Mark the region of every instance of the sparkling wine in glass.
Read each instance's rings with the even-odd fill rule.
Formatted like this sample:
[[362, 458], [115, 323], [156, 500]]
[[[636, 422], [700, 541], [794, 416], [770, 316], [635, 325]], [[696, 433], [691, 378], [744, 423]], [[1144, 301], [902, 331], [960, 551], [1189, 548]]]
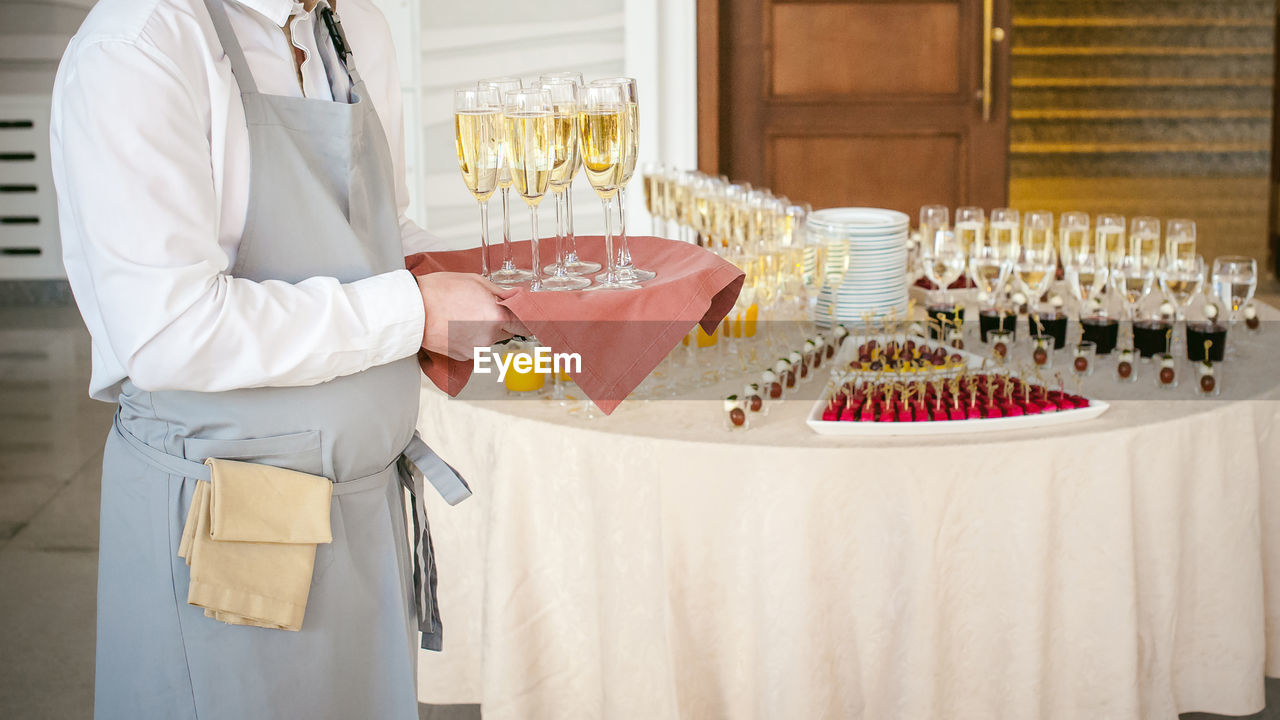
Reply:
[[[503, 215], [503, 258], [500, 268], [491, 272], [490, 279], [496, 284], [508, 286], [520, 284], [529, 280], [531, 276], [531, 272], [518, 268], [515, 263], [511, 244], [509, 194], [512, 183], [509, 158], [509, 142], [505, 136], [505, 121], [502, 125], [504, 135], [500, 141], [497, 185], [501, 192]], [[477, 83], [477, 89], [493, 91], [498, 99], [497, 111], [501, 112], [506, 93], [522, 88], [519, 78], [504, 77], [483, 80]]]
[[[601, 267], [599, 263], [583, 260], [579, 255], [576, 244], [576, 236], [574, 230], [574, 220], [572, 184], [581, 166], [580, 154], [570, 173], [564, 196], [564, 214], [567, 249], [562, 264], [569, 273], [575, 275], [587, 275], [599, 271]], [[580, 94], [583, 83], [582, 73], [573, 71], [543, 73], [539, 78], [539, 84], [543, 86], [566, 83], [576, 85]], [[553, 272], [549, 266], [547, 272]]]
[[529, 207], [531, 223], [531, 262], [530, 291], [542, 291], [541, 268], [539, 262], [539, 238], [537, 208], [548, 189], [555, 158], [554, 144], [555, 118], [550, 92], [541, 88], [513, 90], [504, 96], [504, 130], [509, 152], [508, 158], [513, 185]]
[[590, 284], [590, 279], [572, 273], [567, 265], [569, 247], [565, 219], [569, 213], [568, 198], [572, 181], [581, 164], [578, 124], [578, 105], [579, 85], [570, 80], [546, 79], [545, 75], [538, 85], [550, 96], [553, 113], [553, 128], [552, 163], [549, 184], [555, 206], [557, 229], [556, 261], [544, 269], [549, 275], [543, 281], [542, 286], [548, 290], [567, 290], [582, 289]]
[[1010, 208], [999, 208], [992, 211], [990, 231], [990, 245], [996, 249], [1002, 257], [1011, 263], [1016, 261], [1019, 244], [1021, 223], [1018, 211]]
[[1092, 248], [1089, 240], [1090, 228], [1090, 219], [1087, 213], [1073, 211], [1061, 214], [1059, 225], [1059, 254], [1065, 269], [1073, 256], [1082, 259], [1092, 253]]
[[[618, 87], [623, 96], [625, 125], [617, 197], [619, 216], [618, 272], [621, 279], [630, 282], [639, 282], [653, 278], [656, 273], [637, 267], [632, 261], [626, 228], [626, 198], [625, 189], [634, 172], [638, 157], [638, 142], [639, 122], [637, 84], [634, 78], [616, 77], [592, 81], [592, 86], [611, 86]], [[690, 183], [686, 182], [681, 189], [686, 196], [681, 204], [686, 213], [686, 227], [689, 223], [688, 213], [691, 209], [692, 198], [687, 197]]]
[[1022, 245], [1036, 251], [1042, 251], [1050, 249], [1053, 245], [1053, 214], [1048, 211], [1033, 211], [1026, 214], [1023, 230]]
[[1128, 252], [1125, 239], [1125, 219], [1122, 215], [1110, 214], [1102, 214], [1097, 217], [1095, 232], [1095, 251], [1101, 260], [1111, 267], [1118, 265]]
[[982, 208], [974, 207], [962, 207], [957, 209], [954, 231], [955, 241], [963, 252], [968, 252], [970, 248], [985, 243], [986, 233], [985, 213]]
[[1065, 278], [1072, 293], [1080, 303], [1082, 309], [1081, 316], [1084, 316], [1084, 308], [1088, 306], [1089, 302], [1099, 295], [1106, 286], [1108, 280], [1109, 270], [1106, 265], [1097, 254], [1089, 250], [1089, 246], [1087, 242], [1082, 251], [1063, 257]]
[[1111, 286], [1116, 290], [1124, 304], [1127, 318], [1132, 322], [1138, 304], [1152, 289], [1155, 283], [1154, 266], [1148, 264], [1148, 259], [1140, 255], [1128, 254], [1109, 270]]
[[1192, 262], [1196, 252], [1196, 224], [1193, 220], [1175, 218], [1167, 220], [1165, 238], [1165, 253], [1166, 263], [1175, 260], [1187, 262]]
[[660, 187], [659, 168], [651, 163], [647, 163], [642, 168], [642, 185], [644, 193], [645, 209], [652, 219], [654, 234], [659, 237], [666, 236], [665, 228], [659, 225], [661, 219], [660, 214], [661, 191]]
[[1160, 264], [1161, 253], [1160, 220], [1156, 218], [1143, 216], [1132, 218], [1130, 225], [1128, 255], [1139, 258], [1142, 265], [1153, 272]]
[[618, 273], [618, 256], [614, 253], [612, 223], [614, 198], [618, 196], [621, 179], [626, 128], [626, 106], [621, 89], [615, 85], [592, 85], [584, 88], [580, 99], [579, 118], [579, 138], [584, 170], [589, 182], [601, 200], [605, 217], [605, 231], [606, 271], [596, 278], [597, 284], [587, 290], [616, 289], [639, 289], [635, 284], [623, 280]]
[[971, 248], [968, 261], [969, 275], [979, 292], [979, 299], [987, 309], [996, 307], [1011, 270], [1011, 264], [1008, 258], [1004, 257], [998, 248], [992, 245], [983, 245]]
[[925, 244], [922, 248], [922, 262], [926, 276], [938, 288], [931, 293], [931, 300], [929, 304], [931, 308], [950, 307], [949, 296], [946, 289], [965, 271], [967, 259], [963, 245], [954, 232], [946, 230], [936, 232], [934, 242]]
[[489, 257], [487, 204], [496, 186], [499, 166], [501, 130], [501, 113], [496, 110], [497, 101], [496, 94], [489, 90], [459, 89], [454, 94], [456, 152], [464, 183], [479, 204], [481, 219], [481, 276], [489, 277]]
[[1020, 247], [1014, 267], [1020, 287], [1026, 294], [1028, 306], [1033, 312], [1054, 278], [1057, 264], [1056, 251], [1051, 244], [1045, 247], [1035, 248], [1024, 246]]
[[1175, 304], [1179, 311], [1177, 319], [1182, 319], [1182, 312], [1196, 294], [1200, 292], [1203, 285], [1204, 263], [1202, 256], [1196, 255], [1191, 260], [1171, 259], [1165, 266], [1164, 271], [1160, 273], [1160, 284], [1163, 291]]

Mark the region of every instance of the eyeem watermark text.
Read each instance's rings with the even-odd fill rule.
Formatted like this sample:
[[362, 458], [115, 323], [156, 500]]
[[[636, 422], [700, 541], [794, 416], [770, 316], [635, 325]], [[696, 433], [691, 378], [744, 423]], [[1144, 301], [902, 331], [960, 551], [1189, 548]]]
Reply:
[[502, 383], [508, 371], [513, 369], [519, 374], [536, 373], [540, 374], [559, 373], [581, 373], [581, 356], [577, 353], [553, 353], [550, 348], [540, 346], [534, 349], [532, 353], [522, 352], [495, 354], [487, 347], [475, 347], [473, 357], [473, 372], [477, 374], [490, 374], [496, 366], [498, 375], [497, 381]]

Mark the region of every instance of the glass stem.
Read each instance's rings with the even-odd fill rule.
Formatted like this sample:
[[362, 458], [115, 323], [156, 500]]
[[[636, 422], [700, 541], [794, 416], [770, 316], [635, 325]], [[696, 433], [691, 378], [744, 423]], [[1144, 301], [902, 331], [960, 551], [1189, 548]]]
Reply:
[[579, 258], [576, 248], [576, 239], [574, 231], [572, 201], [572, 181], [565, 189], [565, 209], [566, 213], [565, 226], [567, 241], [567, 253], [565, 259], [565, 263], [572, 263], [577, 262]]
[[558, 277], [564, 277], [568, 275], [566, 267], [566, 238], [564, 228], [564, 214], [563, 205], [568, 195], [563, 190], [554, 194], [557, 229], [556, 260], [554, 275]]
[[486, 200], [479, 202], [480, 213], [481, 217], [481, 273], [482, 277], [488, 278], [490, 273], [489, 264], [489, 239], [488, 234], [489, 230], [488, 215], [488, 204]]
[[602, 202], [604, 206], [605, 225], [604, 232], [606, 263], [606, 284], [612, 284], [617, 282], [617, 271], [616, 257], [613, 251], [612, 216], [611, 198], [603, 198]]
[[531, 256], [531, 269], [532, 275], [530, 281], [530, 291], [537, 291], [541, 289], [541, 270], [539, 258], [539, 238], [537, 204], [529, 203], [531, 226], [531, 244], [530, 248]]
[[512, 255], [512, 249], [510, 237], [509, 194], [509, 187], [503, 187], [501, 192], [502, 198], [503, 220], [503, 258], [502, 269], [506, 270], [513, 269], [515, 266]]
[[624, 268], [631, 266], [632, 262], [627, 240], [625, 209], [625, 188], [619, 187], [617, 194], [617, 202], [619, 210], [619, 255], [617, 265]]

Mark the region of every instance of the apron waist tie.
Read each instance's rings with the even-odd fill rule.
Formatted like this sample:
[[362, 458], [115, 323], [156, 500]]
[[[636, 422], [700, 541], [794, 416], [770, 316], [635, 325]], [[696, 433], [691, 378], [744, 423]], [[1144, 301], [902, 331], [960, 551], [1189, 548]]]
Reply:
[[442, 629], [437, 598], [437, 574], [427, 517], [423, 500], [424, 478], [429, 481], [448, 504], [455, 505], [472, 495], [469, 486], [456, 471], [430, 449], [416, 431], [399, 459], [401, 483], [410, 492], [414, 523], [413, 542], [414, 576], [414, 596], [418, 622], [422, 635], [421, 648], [440, 652], [442, 646]]
[[[449, 505], [455, 505], [472, 495], [470, 487], [455, 470], [430, 449], [416, 431], [408, 445], [394, 461], [398, 466], [402, 487], [410, 491], [414, 523], [412, 545], [414, 564], [413, 572], [414, 600], [419, 629], [422, 633], [421, 648], [438, 651], [442, 648], [442, 628], [437, 599], [437, 574], [423, 496], [425, 479], [429, 481]], [[206, 481], [211, 480], [211, 471], [208, 465], [161, 451], [144, 442], [124, 427], [118, 412], [113, 421], [114, 430], [134, 454], [149, 465], [170, 474]], [[363, 478], [334, 484], [333, 495], [340, 495], [368, 488], [370, 482], [382, 475], [385, 470]]]

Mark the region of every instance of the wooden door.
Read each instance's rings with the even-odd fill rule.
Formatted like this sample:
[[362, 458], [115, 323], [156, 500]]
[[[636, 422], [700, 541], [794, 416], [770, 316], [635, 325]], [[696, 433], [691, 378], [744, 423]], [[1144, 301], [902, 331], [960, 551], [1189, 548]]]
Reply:
[[[1009, 95], [1008, 0], [699, 0], [699, 164], [704, 171], [722, 173], [817, 207], [870, 206], [898, 209], [915, 216], [921, 205], [1001, 207], [1006, 203]], [[989, 75], [988, 108], [983, 103], [984, 65]]]

